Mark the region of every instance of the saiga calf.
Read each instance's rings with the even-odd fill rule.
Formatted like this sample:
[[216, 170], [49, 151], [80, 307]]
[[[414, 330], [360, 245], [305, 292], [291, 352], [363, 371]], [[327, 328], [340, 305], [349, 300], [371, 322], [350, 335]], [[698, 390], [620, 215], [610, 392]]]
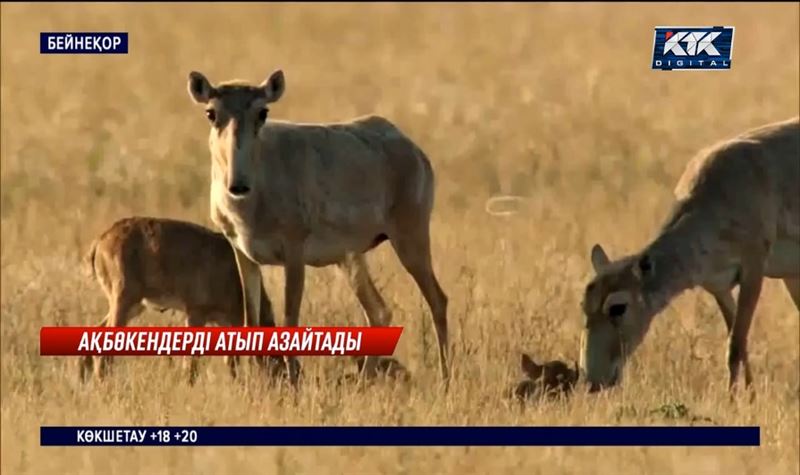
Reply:
[[[234, 254], [228, 241], [223, 235], [196, 224], [177, 220], [145, 217], [129, 217], [115, 222], [93, 242], [84, 260], [87, 273], [96, 280], [106, 295], [109, 306], [108, 314], [98, 325], [108, 327], [125, 326], [147, 307], [163, 312], [171, 309], [186, 313], [186, 327], [197, 327], [212, 324], [223, 326], [242, 326], [243, 300], [240, 281]], [[96, 377], [103, 378], [107, 357], [85, 356], [80, 363], [80, 378], [85, 380], [93, 367]], [[260, 307], [260, 326], [274, 326], [274, 317], [262, 287], [261, 294], [267, 304]], [[183, 360], [188, 364], [189, 384], [194, 384], [197, 374], [197, 357], [193, 356]], [[237, 357], [225, 357], [232, 377], [236, 377]], [[259, 359], [263, 364], [270, 359]]]

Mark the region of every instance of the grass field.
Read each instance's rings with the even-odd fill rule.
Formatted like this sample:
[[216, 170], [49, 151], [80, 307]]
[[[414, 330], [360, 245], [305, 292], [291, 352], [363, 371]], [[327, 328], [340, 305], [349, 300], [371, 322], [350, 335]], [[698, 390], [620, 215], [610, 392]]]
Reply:
[[[750, 335], [750, 354], [760, 397], [753, 403], [728, 401], [724, 323], [711, 297], [696, 291], [681, 295], [657, 320], [627, 370], [624, 387], [599, 395], [577, 394], [571, 401], [520, 407], [503, 399], [501, 392], [519, 376], [519, 351], [528, 351], [539, 359], [578, 358], [581, 290], [590, 277], [589, 249], [598, 241], [615, 257], [645, 244], [669, 210], [672, 189], [690, 155], [700, 147], [757, 125], [799, 114], [799, 4], [414, 4], [275, 4], [127, 4], [4, 4], [2, 8], [2, 300], [2, 472], [6, 474], [99, 473], [289, 474], [360, 473], [454, 474], [463, 473], [800, 474], [800, 317], [780, 282], [767, 281]], [[196, 387], [187, 387], [179, 359], [121, 358], [106, 384], [78, 385], [76, 358], [41, 358], [37, 351], [40, 326], [95, 324], [107, 310], [100, 289], [82, 275], [77, 263], [93, 237], [116, 219], [133, 214], [173, 217], [209, 225], [207, 120], [185, 91], [188, 71], [200, 70], [215, 82], [236, 77], [259, 83], [278, 67], [286, 73], [287, 91], [270, 115], [302, 122], [340, 120], [367, 113], [384, 114], [408, 133], [430, 156], [438, 179], [432, 238], [436, 272], [450, 299], [450, 330], [455, 355], [451, 392], [445, 395], [434, 389], [438, 377], [435, 341], [426, 304], [388, 245], [379, 247], [369, 257], [372, 271], [403, 332], [395, 355], [413, 372], [408, 386], [380, 385], [361, 392], [331, 384], [350, 362], [332, 358], [301, 358], [306, 374], [318, 379], [294, 398], [251, 379], [231, 385], [221, 358], [206, 358]], [[362, 425], [542, 425], [689, 424], [689, 417], [671, 419], [647, 413], [663, 404], [681, 404], [718, 424], [762, 426], [760, 448], [326, 448], [302, 450], [290, 448], [40, 448], [39, 425]], [[654, 25], [734, 25], [736, 30], [732, 70], [712, 74], [650, 71]], [[308, 269], [302, 325], [364, 325], [357, 301], [333, 269]], [[41, 31], [128, 31], [129, 55], [39, 55]], [[484, 212], [486, 198], [503, 192], [529, 198], [518, 214], [500, 219]], [[283, 313], [281, 269], [264, 268], [267, 287], [279, 316]], [[182, 324], [178, 315], [146, 313], [136, 324]]]

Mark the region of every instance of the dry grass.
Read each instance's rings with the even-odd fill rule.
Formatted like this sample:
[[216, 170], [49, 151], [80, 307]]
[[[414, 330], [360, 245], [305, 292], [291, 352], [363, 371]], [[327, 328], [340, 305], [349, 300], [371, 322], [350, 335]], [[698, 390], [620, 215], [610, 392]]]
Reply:
[[[505, 387], [518, 377], [519, 349], [541, 359], [577, 357], [580, 291], [589, 277], [588, 251], [598, 239], [615, 255], [643, 245], [667, 212], [673, 186], [690, 154], [712, 141], [756, 125], [798, 114], [798, 4], [674, 4], [528, 5], [155, 5], [2, 5], [2, 469], [4, 473], [198, 473], [526, 473], [757, 473], [796, 474], [799, 470], [798, 315], [779, 281], [767, 283], [751, 334], [751, 358], [760, 395], [755, 405], [727, 401], [724, 324], [711, 299], [697, 292], [684, 294], [658, 318], [628, 371], [626, 386], [612, 393], [521, 410], [500, 398]], [[237, 77], [259, 82], [278, 66], [286, 71], [287, 94], [272, 110], [274, 117], [305, 121], [337, 120], [376, 111], [394, 120], [430, 154], [439, 180], [433, 230], [435, 265], [450, 299], [450, 327], [456, 353], [452, 392], [445, 396], [431, 389], [437, 378], [434, 336], [423, 299], [386, 245], [370, 256], [371, 266], [403, 332], [396, 355], [415, 376], [408, 388], [378, 387], [363, 393], [320, 383], [308, 385], [295, 402], [252, 382], [230, 385], [221, 359], [205, 360], [197, 388], [187, 388], [180, 366], [158, 358], [124, 359], [104, 387], [79, 387], [74, 358], [39, 358], [38, 330], [41, 326], [93, 324], [106, 312], [99, 288], [81, 276], [76, 263], [92, 237], [114, 219], [133, 214], [168, 216], [209, 224], [207, 122], [185, 92], [187, 72], [197, 68], [216, 81]], [[38, 427], [43, 424], [232, 424], [331, 424], [580, 425], [688, 423], [640, 414], [667, 403], [680, 403], [720, 424], [759, 424], [762, 428], [762, 448], [650, 448], [628, 449], [508, 448], [333, 448], [300, 450], [276, 448], [39, 448]], [[654, 25], [733, 24], [736, 28], [733, 70], [713, 73], [668, 73], [649, 70]], [[309, 270], [301, 324], [362, 325], [356, 300], [332, 270]], [[130, 31], [132, 48], [128, 56], [63, 56], [38, 54], [39, 31]], [[509, 218], [487, 217], [482, 206], [491, 193], [519, 193], [531, 198], [522, 213]], [[343, 360], [303, 358], [307, 373], [331, 381], [345, 368]], [[277, 311], [282, 311], [282, 271], [270, 267], [264, 271]], [[138, 324], [179, 323], [177, 318], [146, 313]]]

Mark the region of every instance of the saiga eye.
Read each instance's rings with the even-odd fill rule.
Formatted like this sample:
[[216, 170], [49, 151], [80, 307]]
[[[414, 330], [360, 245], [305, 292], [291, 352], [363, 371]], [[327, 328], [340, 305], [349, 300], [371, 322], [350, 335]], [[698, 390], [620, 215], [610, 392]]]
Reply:
[[626, 304], [615, 304], [610, 306], [608, 313], [611, 321], [615, 326], [619, 324], [620, 319], [624, 314], [626, 310], [627, 306]]

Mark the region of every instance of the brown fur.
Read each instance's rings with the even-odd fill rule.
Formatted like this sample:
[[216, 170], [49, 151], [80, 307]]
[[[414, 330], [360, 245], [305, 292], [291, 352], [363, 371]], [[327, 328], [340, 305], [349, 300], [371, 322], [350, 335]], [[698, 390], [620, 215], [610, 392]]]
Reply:
[[[377, 362], [374, 376], [386, 378], [384, 379], [403, 383], [409, 382], [411, 378], [410, 372], [396, 359], [392, 357], [382, 357], [377, 357]], [[373, 382], [377, 380], [373, 378], [366, 380], [362, 378], [366, 360], [365, 356], [358, 356], [351, 358], [356, 362], [357, 373], [346, 373], [337, 378], [336, 385], [357, 385], [364, 382]]]
[[[99, 326], [125, 326], [147, 307], [162, 312], [170, 309], [185, 313], [185, 325], [193, 327], [215, 324], [221, 326], [243, 326], [243, 302], [240, 281], [232, 248], [223, 235], [196, 224], [176, 220], [144, 217], [129, 217], [117, 221], [93, 241], [83, 261], [86, 273], [98, 282], [107, 298], [110, 310]], [[97, 377], [102, 378], [105, 372], [105, 358], [84, 357], [81, 364], [81, 378], [86, 379], [93, 366]], [[261, 306], [261, 326], [274, 326], [274, 319], [270, 306]], [[190, 384], [195, 382], [197, 371], [197, 358], [187, 358]], [[226, 357], [232, 377], [236, 376], [237, 357]]]
[[[379, 357], [377, 362], [376, 369], [377, 373], [385, 376], [389, 378], [395, 379], [406, 382], [410, 381], [411, 375], [409, 370], [396, 359], [392, 357]], [[362, 356], [354, 357], [359, 372], [363, 372], [366, 361], [366, 358]]]
[[544, 396], [548, 398], [556, 398], [562, 395], [567, 396], [571, 394], [579, 378], [579, 372], [576, 361], [571, 368], [566, 362], [554, 360], [538, 365], [529, 355], [522, 353], [520, 361], [520, 365], [526, 378], [516, 384], [510, 392], [511, 396], [522, 400]]

